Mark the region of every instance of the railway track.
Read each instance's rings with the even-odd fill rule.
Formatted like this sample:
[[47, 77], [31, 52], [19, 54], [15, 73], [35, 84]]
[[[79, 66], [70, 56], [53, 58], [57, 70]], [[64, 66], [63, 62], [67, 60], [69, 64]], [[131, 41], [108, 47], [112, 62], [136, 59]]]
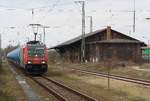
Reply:
[[145, 80], [141, 79], [133, 78], [122, 76], [115, 75], [111, 74], [108, 75], [107, 73], [98, 72], [94, 72], [80, 69], [71, 68], [71, 69], [82, 73], [89, 74], [97, 76], [104, 77], [108, 78], [109, 76], [109, 78], [118, 80], [123, 81], [129, 82], [142, 85], [147, 86], [149, 86], [150, 88], [150, 80]]
[[48, 92], [56, 97], [58, 100], [63, 101], [98, 101], [98, 100], [94, 98], [82, 93], [78, 91], [73, 89], [74, 88], [69, 87], [58, 82], [45, 76], [42, 76], [38, 77], [29, 77], [33, 80]]

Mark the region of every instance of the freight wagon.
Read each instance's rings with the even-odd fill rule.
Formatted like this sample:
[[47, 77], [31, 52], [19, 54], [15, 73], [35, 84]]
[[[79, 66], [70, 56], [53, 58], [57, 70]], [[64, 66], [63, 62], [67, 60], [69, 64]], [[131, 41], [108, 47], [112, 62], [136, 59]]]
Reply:
[[31, 74], [42, 74], [46, 72], [47, 72], [48, 64], [48, 52], [45, 44], [44, 44], [39, 41], [30, 41], [25, 44], [25, 45], [18, 47], [7, 54], [7, 58], [8, 60], [13, 62], [13, 63], [17, 64], [24, 69], [26, 73]]

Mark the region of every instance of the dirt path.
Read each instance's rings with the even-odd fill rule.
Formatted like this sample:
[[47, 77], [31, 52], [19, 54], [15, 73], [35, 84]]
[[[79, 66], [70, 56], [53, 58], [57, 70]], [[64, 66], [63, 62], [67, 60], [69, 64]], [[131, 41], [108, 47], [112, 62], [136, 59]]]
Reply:
[[150, 73], [150, 69], [142, 69], [138, 66], [132, 66], [133, 69], [140, 71], [149, 71]]
[[40, 101], [37, 94], [31, 90], [31, 88], [23, 77], [16, 72], [11, 66], [10, 69], [13, 73], [14, 75], [15, 73], [16, 79], [22, 88], [24, 92], [28, 98], [28, 101]]

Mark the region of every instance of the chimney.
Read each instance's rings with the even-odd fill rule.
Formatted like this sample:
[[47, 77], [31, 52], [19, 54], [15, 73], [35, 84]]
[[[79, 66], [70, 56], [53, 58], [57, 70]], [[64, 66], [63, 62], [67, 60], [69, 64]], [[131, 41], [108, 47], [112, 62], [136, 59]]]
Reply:
[[110, 40], [112, 38], [111, 33], [111, 26], [107, 26], [107, 40]]

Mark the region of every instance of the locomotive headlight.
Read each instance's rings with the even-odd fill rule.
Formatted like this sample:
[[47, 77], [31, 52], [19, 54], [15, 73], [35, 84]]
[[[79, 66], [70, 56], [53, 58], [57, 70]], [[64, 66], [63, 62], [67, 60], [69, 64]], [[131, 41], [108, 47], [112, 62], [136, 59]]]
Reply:
[[28, 64], [31, 64], [31, 61], [28, 61]]
[[44, 64], [47, 62], [43, 61], [40, 63]]

